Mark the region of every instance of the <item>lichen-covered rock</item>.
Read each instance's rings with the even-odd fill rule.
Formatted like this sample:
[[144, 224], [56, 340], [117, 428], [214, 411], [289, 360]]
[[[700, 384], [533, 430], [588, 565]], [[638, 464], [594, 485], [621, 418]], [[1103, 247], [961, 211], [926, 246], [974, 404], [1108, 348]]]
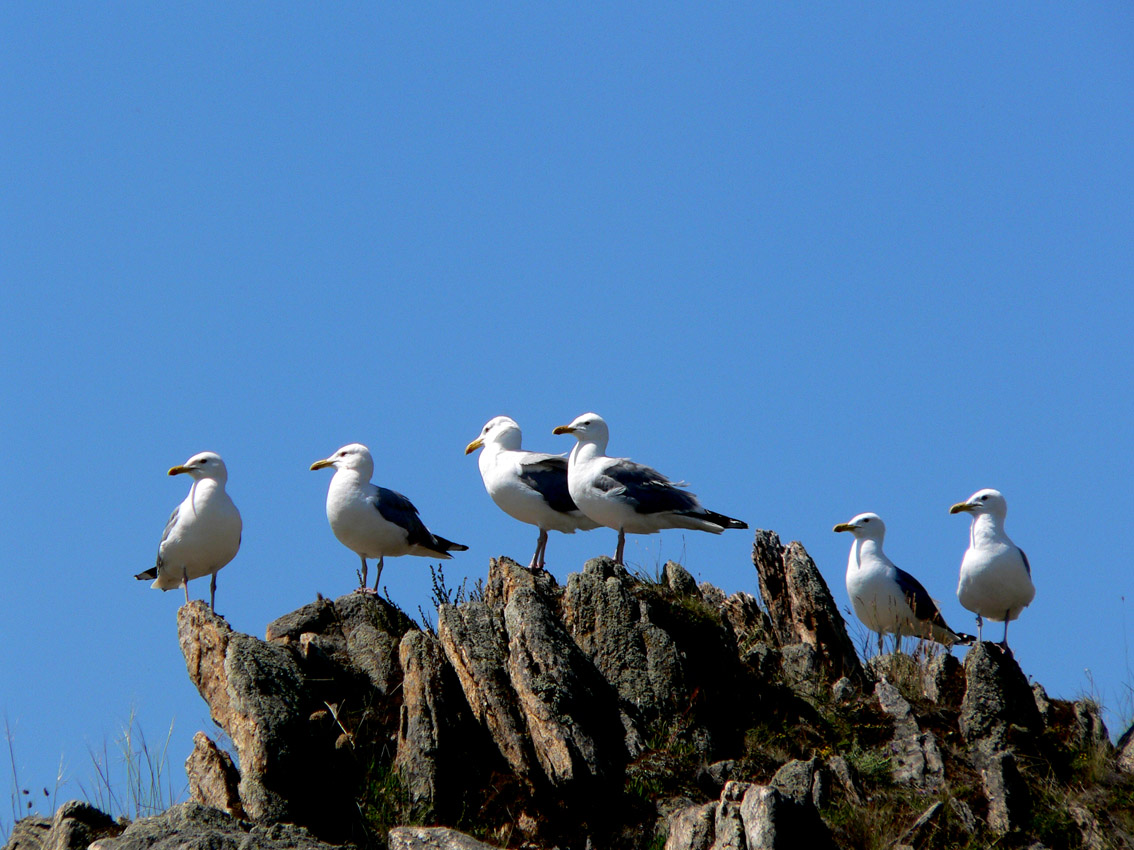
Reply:
[[498, 848], [480, 841], [466, 834], [453, 829], [441, 827], [402, 826], [390, 830], [388, 834], [388, 850], [498, 850]]
[[4, 850], [85, 850], [92, 842], [121, 833], [124, 827], [102, 811], [84, 802], [73, 800], [62, 805], [50, 819], [34, 816], [21, 819], [14, 826]]
[[665, 850], [710, 850], [713, 842], [714, 832], [713, 826], [716, 806], [712, 803], [689, 806], [673, 812], [667, 820]]
[[897, 688], [883, 680], [876, 685], [875, 692], [882, 710], [892, 718], [894, 725], [894, 736], [890, 747], [893, 780], [897, 783], [923, 789], [934, 789], [940, 787], [944, 780], [944, 764], [933, 732], [923, 732], [918, 725], [909, 702], [902, 697]]
[[805, 847], [809, 850], [834, 850], [835, 846], [823, 821], [810, 803], [802, 803], [784, 794], [776, 788], [762, 785], [752, 785], [745, 793], [740, 806], [740, 815], [744, 826], [745, 850], [794, 850]]
[[1000, 749], [1039, 733], [1043, 725], [1032, 689], [1015, 660], [997, 644], [984, 642], [976, 645], [967, 653], [964, 665], [966, 685], [959, 722], [960, 731], [970, 745], [979, 740], [989, 741], [993, 749]]
[[829, 684], [844, 676], [857, 683], [864, 683], [865, 677], [859, 659], [826, 582], [801, 544], [793, 542], [784, 548], [775, 532], [760, 530], [756, 532], [752, 558], [758, 574], [761, 595], [767, 608], [774, 633], [781, 647], [802, 643], [814, 648], [825, 681]]
[[91, 850], [332, 850], [335, 846], [318, 840], [303, 828], [289, 824], [254, 825], [215, 809], [189, 802], [172, 807], [160, 815], [138, 819], [125, 828], [117, 837], [100, 838], [91, 845]]

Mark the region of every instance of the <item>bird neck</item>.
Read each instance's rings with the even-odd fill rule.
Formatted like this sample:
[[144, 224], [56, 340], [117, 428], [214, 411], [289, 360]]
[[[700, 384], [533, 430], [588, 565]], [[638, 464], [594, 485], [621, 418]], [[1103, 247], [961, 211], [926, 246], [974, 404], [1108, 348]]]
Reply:
[[975, 548], [992, 543], [998, 543], [1007, 539], [1003, 526], [1003, 518], [988, 513], [975, 515], [970, 528], [970, 545]]
[[569, 462], [573, 464], [579, 464], [586, 463], [597, 457], [603, 456], [605, 446], [601, 447], [595, 442], [591, 441], [579, 441], [572, 449]]
[[861, 567], [864, 559], [873, 558], [882, 558], [882, 546], [881, 541], [871, 538], [856, 539], [852, 548], [852, 552], [856, 565]]

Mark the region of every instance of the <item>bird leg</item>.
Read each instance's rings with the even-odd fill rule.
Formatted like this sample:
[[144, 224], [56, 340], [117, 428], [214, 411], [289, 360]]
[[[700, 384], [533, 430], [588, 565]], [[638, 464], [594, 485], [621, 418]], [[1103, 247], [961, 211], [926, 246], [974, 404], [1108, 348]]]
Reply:
[[977, 641], [978, 643], [982, 642], [982, 634], [983, 618], [978, 613], [976, 616], [976, 620], [978, 631]]
[[623, 565], [623, 556], [625, 540], [625, 532], [620, 527], [617, 546], [615, 557], [614, 559], [616, 564]]
[[1005, 614], [1003, 639], [1000, 645], [1007, 653], [1011, 654], [1011, 651], [1008, 646], [1007, 635], [1009, 620], [1008, 618], [1011, 611], [1006, 611]]
[[365, 590], [367, 586], [367, 580], [368, 568], [366, 558], [360, 554], [361, 566], [361, 571], [359, 575], [360, 581], [360, 589]]
[[529, 566], [529, 570], [535, 570], [542, 569], [544, 562], [544, 553], [548, 537], [548, 532], [544, 529], [540, 528], [536, 549], [531, 562]]
[[880, 631], [878, 634], [878, 654], [881, 655], [883, 654], [884, 644], [884, 634]]
[[380, 578], [384, 564], [384, 556], [379, 556], [376, 563], [376, 573], [373, 591], [377, 594]]
[[211, 575], [210, 588], [210, 611], [215, 612], [215, 602], [216, 580], [216, 574], [215, 572]]
[[186, 605], [190, 604], [189, 603], [188, 586], [188, 581], [187, 568], [183, 566], [183, 577], [182, 584], [184, 589]]

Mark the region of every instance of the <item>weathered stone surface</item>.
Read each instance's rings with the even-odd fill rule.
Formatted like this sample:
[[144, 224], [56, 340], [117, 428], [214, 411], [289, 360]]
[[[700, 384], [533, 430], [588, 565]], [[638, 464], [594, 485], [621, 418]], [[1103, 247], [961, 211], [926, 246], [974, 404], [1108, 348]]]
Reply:
[[400, 664], [403, 671], [403, 698], [395, 764], [412, 802], [442, 814], [455, 810], [460, 803], [460, 783], [471, 783], [479, 765], [468, 762], [471, 751], [469, 741], [473, 736], [470, 713], [459, 685], [436, 638], [419, 631], [410, 631], [403, 636], [400, 646]]
[[1022, 828], [1027, 824], [1031, 814], [1031, 795], [1019, 772], [1014, 753], [1007, 750], [993, 750], [987, 742], [981, 744], [982, 752], [977, 760], [988, 804], [988, 824], [992, 831], [1002, 835]]
[[239, 774], [229, 754], [220, 749], [205, 733], [198, 731], [194, 737], [194, 747], [185, 763], [190, 798], [204, 806], [219, 809], [239, 819], [247, 818], [239, 797]]
[[711, 846], [712, 850], [747, 850], [744, 825], [740, 810], [742, 801], [751, 785], [750, 783], [729, 781], [725, 786], [714, 811], [713, 842]]
[[892, 757], [892, 774], [895, 782], [925, 789], [932, 789], [942, 786], [944, 779], [944, 765], [934, 734], [920, 730], [910, 705], [892, 684], [882, 681], [876, 685], [875, 692], [882, 710], [892, 718], [894, 723], [894, 736], [890, 750]]
[[1134, 725], [1133, 725], [1125, 731], [1119, 739], [1116, 745], [1116, 764], [1119, 770], [1125, 773], [1134, 773]]
[[330, 850], [336, 846], [319, 841], [303, 828], [288, 824], [255, 825], [240, 821], [221, 811], [190, 802], [175, 806], [158, 816], [139, 819], [131, 824], [117, 837], [97, 839], [91, 846], [91, 850]]
[[740, 813], [743, 824], [746, 850], [795, 850], [804, 846], [810, 850], [826, 850], [835, 846], [825, 825], [812, 805], [798, 802], [771, 786], [753, 785], [746, 791], [740, 807]]
[[865, 795], [858, 777], [854, 770], [843, 756], [837, 755], [828, 759], [827, 766], [845, 797], [852, 805], [863, 805]]
[[940, 816], [945, 807], [944, 802], [938, 801], [928, 807], [905, 832], [899, 840], [903, 844], [914, 846], [919, 842]]
[[588, 560], [582, 573], [571, 574], [563, 600], [563, 622], [572, 638], [615, 688], [621, 700], [639, 716], [653, 718], [688, 700], [680, 654], [671, 636], [651, 620], [648, 604], [634, 595], [634, 587], [638, 582], [625, 569], [609, 558], [602, 557]]
[[774, 633], [781, 647], [804, 642], [815, 650], [826, 683], [831, 683], [845, 676], [858, 683], [865, 682], [865, 676], [853, 645], [846, 632], [845, 625], [825, 582], [806, 550], [797, 541], [784, 548], [775, 532], [760, 530], [756, 532], [753, 552], [753, 561], [758, 574], [761, 596], [766, 605]]
[[84, 802], [75, 800], [62, 804], [51, 819], [33, 816], [22, 819], [15, 824], [4, 850], [84, 850], [93, 842], [104, 837], [112, 837], [122, 832], [124, 827], [102, 811]]
[[466, 834], [453, 829], [442, 827], [401, 826], [391, 829], [388, 834], [388, 850], [498, 850], [494, 846], [482, 842]]
[[963, 667], [958, 659], [949, 652], [942, 652], [933, 656], [924, 667], [924, 692], [926, 697], [941, 706], [953, 709], [960, 707], [965, 691], [965, 679]]
[[821, 759], [814, 757], [809, 760], [794, 760], [783, 764], [768, 783], [785, 795], [802, 804], [822, 808], [829, 799], [831, 778]]
[[713, 802], [700, 805], [689, 806], [671, 813], [666, 823], [666, 837], [665, 850], [710, 850], [713, 843], [716, 806]]
[[265, 640], [272, 642], [285, 643], [298, 642], [300, 635], [307, 633], [323, 633], [332, 628], [337, 628], [338, 616], [333, 603], [319, 596], [316, 601], [278, 618], [266, 627]]
[[620, 782], [627, 757], [615, 692], [571, 638], [544, 596], [535, 589], [517, 585], [508, 597], [503, 616], [509, 640], [507, 669], [539, 763], [554, 786], [570, 785], [590, 793]]
[[1042, 729], [1042, 723], [1036, 703], [1035, 695], [1015, 660], [995, 644], [984, 642], [973, 647], [966, 656], [964, 667], [966, 679], [966, 686], [959, 723], [961, 733], [970, 745], [979, 740], [987, 740], [997, 749], [1009, 746], [1009, 727], [1015, 727], [1027, 736], [1034, 735]]
[[536, 759], [508, 672], [508, 640], [502, 616], [487, 603], [472, 601], [459, 606], [441, 605], [438, 612], [438, 637], [446, 656], [456, 673], [467, 702], [477, 720], [488, 732], [503, 757], [519, 777], [528, 778], [538, 769]]

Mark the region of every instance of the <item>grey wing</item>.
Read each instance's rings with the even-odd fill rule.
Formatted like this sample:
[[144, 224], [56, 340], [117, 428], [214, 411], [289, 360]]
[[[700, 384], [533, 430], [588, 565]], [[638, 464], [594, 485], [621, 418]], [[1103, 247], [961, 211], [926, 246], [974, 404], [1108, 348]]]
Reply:
[[1026, 555], [1023, 550], [1018, 547], [1016, 547], [1022, 559], [1027, 573], [1030, 579], [1031, 575], [1031, 570], [1029, 561]]
[[938, 606], [924, 586], [914, 576], [899, 568], [895, 567], [897, 581], [902, 592], [918, 620], [932, 623], [952, 632], [945, 622]]
[[168, 538], [171, 531], [176, 524], [179, 515], [180, 505], [178, 505], [172, 512], [166, 525], [159, 546], [165, 543]]
[[579, 510], [568, 491], [567, 472], [568, 463], [565, 457], [556, 455], [531, 453], [521, 463], [520, 480], [529, 487], [538, 492], [552, 509], [560, 513], [569, 514]]
[[436, 545], [434, 536], [420, 519], [417, 509], [408, 498], [401, 494], [385, 488], [377, 487], [377, 494], [368, 498], [384, 519], [406, 530], [409, 545], [417, 544], [432, 547]]
[[593, 484], [600, 489], [633, 505], [637, 513], [646, 514], [665, 512], [696, 513], [703, 511], [695, 495], [683, 489], [652, 468], [621, 458], [602, 471]]

